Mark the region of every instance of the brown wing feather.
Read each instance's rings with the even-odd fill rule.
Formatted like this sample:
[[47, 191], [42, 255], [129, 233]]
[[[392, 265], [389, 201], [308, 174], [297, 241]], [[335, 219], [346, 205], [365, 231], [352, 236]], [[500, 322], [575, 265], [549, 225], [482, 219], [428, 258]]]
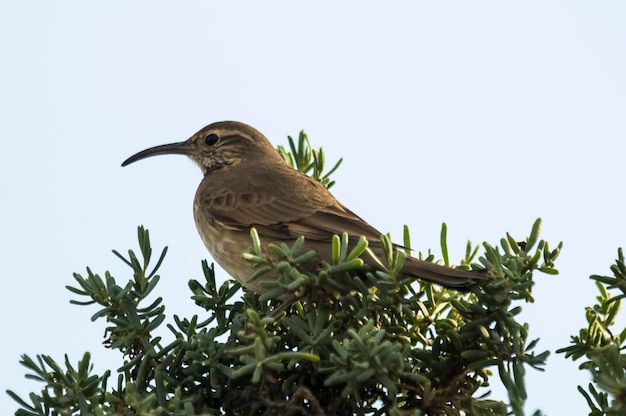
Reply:
[[345, 232], [354, 237], [364, 236], [371, 241], [379, 241], [381, 233], [358, 216], [343, 206], [339, 205], [326, 207], [307, 217], [302, 218], [297, 221], [288, 224], [289, 229], [298, 235], [303, 235], [307, 238], [311, 238], [324, 241], [329, 241], [335, 233], [340, 235]]
[[[238, 175], [231, 170], [227, 186], [217, 171], [212, 173], [210, 178], [203, 182], [203, 189], [199, 189], [197, 197], [202, 198], [201, 205], [208, 210], [209, 215], [230, 229], [246, 230], [250, 227], [254, 227], [267, 238], [290, 239], [302, 236], [309, 240], [330, 241], [333, 235], [345, 232], [354, 236], [364, 235], [371, 240], [379, 240], [380, 233], [336, 200], [324, 186], [304, 174], [296, 174], [279, 170], [275, 166], [270, 169], [258, 168], [255, 175]], [[269, 182], [277, 185], [269, 191], [265, 184]], [[211, 190], [219, 190], [218, 194]]]

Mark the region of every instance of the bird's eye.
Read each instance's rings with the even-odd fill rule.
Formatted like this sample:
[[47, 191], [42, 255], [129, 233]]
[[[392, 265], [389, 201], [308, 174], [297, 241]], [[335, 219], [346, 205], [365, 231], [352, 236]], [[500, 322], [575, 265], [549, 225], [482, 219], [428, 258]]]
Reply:
[[212, 134], [207, 135], [205, 139], [205, 143], [209, 146], [212, 146], [219, 142], [219, 136], [215, 134], [212, 133]]

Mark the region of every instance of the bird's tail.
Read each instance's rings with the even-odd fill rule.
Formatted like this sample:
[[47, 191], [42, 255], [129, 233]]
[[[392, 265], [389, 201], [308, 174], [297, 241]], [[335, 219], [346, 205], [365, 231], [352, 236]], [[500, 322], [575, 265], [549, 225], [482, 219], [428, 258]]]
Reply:
[[453, 289], [461, 289], [466, 288], [475, 281], [482, 280], [487, 278], [486, 273], [481, 271], [471, 271], [452, 268], [421, 260], [411, 257], [407, 257], [400, 273], [412, 276]]

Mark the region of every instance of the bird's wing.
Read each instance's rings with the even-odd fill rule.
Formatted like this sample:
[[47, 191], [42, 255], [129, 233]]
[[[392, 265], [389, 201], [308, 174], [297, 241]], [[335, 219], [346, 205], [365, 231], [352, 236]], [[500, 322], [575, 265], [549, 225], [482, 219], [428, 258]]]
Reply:
[[309, 216], [301, 218], [288, 224], [288, 228], [293, 235], [302, 235], [306, 238], [327, 241], [335, 234], [340, 235], [345, 232], [352, 236], [364, 236], [371, 241], [379, 241], [381, 233], [358, 216], [343, 206], [328, 206], [321, 209]]
[[290, 176], [287, 181], [282, 177], [275, 188], [268, 190], [256, 185], [254, 178], [239, 178], [237, 183], [230, 186], [219, 186], [220, 193], [202, 192], [198, 202], [208, 215], [221, 223], [225, 227], [244, 231], [254, 226], [264, 238], [291, 239], [301, 236], [311, 240], [330, 241], [333, 235], [345, 232], [353, 236], [365, 236], [370, 240], [378, 240], [381, 233], [336, 200], [324, 186], [305, 175]]

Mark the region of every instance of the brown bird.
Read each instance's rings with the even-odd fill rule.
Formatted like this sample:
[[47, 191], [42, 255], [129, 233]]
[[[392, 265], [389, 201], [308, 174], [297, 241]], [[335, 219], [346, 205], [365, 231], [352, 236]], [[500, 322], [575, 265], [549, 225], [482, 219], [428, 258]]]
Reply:
[[[266, 292], [259, 281], [273, 278], [265, 275], [254, 281], [249, 280], [253, 273], [253, 266], [241, 257], [251, 245], [250, 230], [256, 228], [262, 244], [286, 242], [290, 247], [300, 235], [305, 238], [305, 250], [315, 250], [318, 256], [308, 265], [313, 272], [321, 259], [330, 259], [331, 237], [346, 232], [355, 238], [365, 235], [373, 252], [382, 254], [381, 233], [338, 201], [322, 184], [291, 167], [279, 154], [264, 135], [252, 127], [239, 122], [223, 121], [208, 125], [183, 142], [161, 145], [144, 150], [123, 161], [122, 167], [146, 157], [165, 154], [178, 154], [187, 155], [198, 164], [204, 175], [196, 193], [194, 203], [194, 216], [196, 225], [203, 242], [217, 263], [241, 284], [256, 293]], [[446, 267], [407, 256], [401, 273], [452, 288], [463, 289], [475, 280], [484, 278], [484, 273]]]

